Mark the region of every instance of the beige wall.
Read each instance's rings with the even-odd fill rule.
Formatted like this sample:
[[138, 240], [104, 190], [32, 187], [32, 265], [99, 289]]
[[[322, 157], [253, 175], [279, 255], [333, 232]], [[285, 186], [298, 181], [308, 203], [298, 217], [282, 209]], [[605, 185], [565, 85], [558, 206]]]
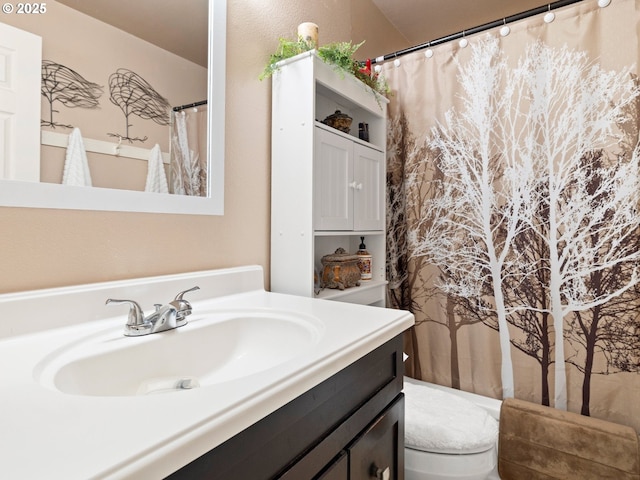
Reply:
[[241, 2], [228, 0], [226, 160], [225, 169], [225, 216], [217, 217], [7, 208], [0, 208], [0, 292], [7, 292], [170, 273], [252, 264], [264, 266], [266, 281], [269, 275], [270, 141], [270, 82], [256, 80], [280, 36], [294, 37], [298, 23], [311, 20], [320, 26], [320, 42], [368, 40], [360, 51], [362, 58], [384, 54], [408, 46], [368, 0], [325, 0], [310, 2], [294, 0], [249, 0]]

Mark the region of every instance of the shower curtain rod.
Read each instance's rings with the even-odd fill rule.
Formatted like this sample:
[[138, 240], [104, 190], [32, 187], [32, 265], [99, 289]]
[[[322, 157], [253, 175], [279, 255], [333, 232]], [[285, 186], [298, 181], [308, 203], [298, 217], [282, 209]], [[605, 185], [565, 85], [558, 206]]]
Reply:
[[381, 63], [388, 60], [397, 58], [397, 57], [461, 38], [467, 35], [471, 35], [504, 25], [553, 10], [559, 8], [583, 1], [584, 0], [559, 0], [546, 5], [532, 9], [510, 16], [478, 26], [439, 38], [426, 43], [421, 44], [392, 53], [372, 59], [370, 63]]
[[173, 111], [175, 112], [190, 108], [199, 106], [204, 105], [205, 105], [209, 102], [207, 100], [203, 100], [203, 101], [196, 102], [179, 106], [173, 107]]

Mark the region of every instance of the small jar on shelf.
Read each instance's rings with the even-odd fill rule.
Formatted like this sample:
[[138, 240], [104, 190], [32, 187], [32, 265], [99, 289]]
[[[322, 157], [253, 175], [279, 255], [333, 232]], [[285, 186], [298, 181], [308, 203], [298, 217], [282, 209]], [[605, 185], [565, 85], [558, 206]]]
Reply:
[[359, 249], [356, 253], [358, 257], [358, 265], [360, 269], [361, 275], [361, 280], [366, 281], [372, 279], [372, 255], [367, 251], [366, 246], [364, 242], [364, 237], [360, 237], [361, 241]]

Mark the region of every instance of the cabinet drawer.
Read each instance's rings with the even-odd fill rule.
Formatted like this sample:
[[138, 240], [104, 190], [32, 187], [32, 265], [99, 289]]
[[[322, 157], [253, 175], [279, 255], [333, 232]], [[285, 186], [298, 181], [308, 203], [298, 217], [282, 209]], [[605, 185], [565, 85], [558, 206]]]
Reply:
[[404, 476], [404, 396], [400, 395], [390, 407], [368, 427], [364, 433], [359, 437], [349, 449], [350, 479], [375, 479], [402, 480]]

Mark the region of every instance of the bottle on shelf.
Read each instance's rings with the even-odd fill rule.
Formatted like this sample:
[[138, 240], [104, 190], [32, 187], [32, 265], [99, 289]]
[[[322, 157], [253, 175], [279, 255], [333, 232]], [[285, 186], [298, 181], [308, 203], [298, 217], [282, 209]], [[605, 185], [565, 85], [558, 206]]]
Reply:
[[361, 236], [361, 242], [359, 246], [359, 250], [355, 253], [358, 257], [358, 265], [360, 269], [361, 275], [361, 280], [363, 281], [372, 280], [372, 255], [366, 250], [366, 246], [364, 242], [365, 237]]

